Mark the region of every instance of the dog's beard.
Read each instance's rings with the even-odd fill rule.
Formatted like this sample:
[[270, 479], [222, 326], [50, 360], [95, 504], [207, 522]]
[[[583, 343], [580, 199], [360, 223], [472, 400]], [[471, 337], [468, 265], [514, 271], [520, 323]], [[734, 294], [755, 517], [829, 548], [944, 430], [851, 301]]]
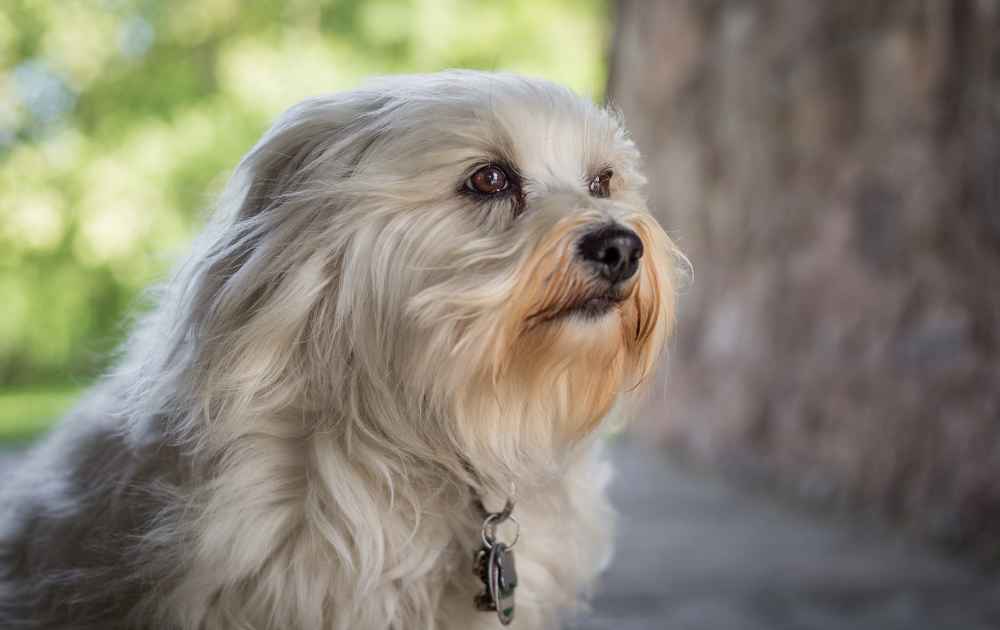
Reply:
[[496, 252], [474, 251], [461, 263], [470, 268], [496, 261], [490, 278], [448, 282], [423, 291], [410, 304], [424, 326], [428, 344], [419, 356], [436, 358], [409, 373], [435, 373], [437, 398], [446, 402], [454, 436], [468, 457], [502, 461], [501, 468], [538, 459], [550, 460], [587, 437], [623, 396], [637, 391], [646, 380], [671, 326], [673, 317], [672, 244], [659, 227], [647, 214], [619, 209], [614, 220], [631, 229], [642, 239], [645, 253], [635, 277], [618, 287], [602, 283], [577, 253], [580, 236], [613, 220], [606, 212], [551, 208], [538, 210], [540, 216], [524, 228], [532, 237], [525, 238], [520, 251], [508, 253], [506, 264]]

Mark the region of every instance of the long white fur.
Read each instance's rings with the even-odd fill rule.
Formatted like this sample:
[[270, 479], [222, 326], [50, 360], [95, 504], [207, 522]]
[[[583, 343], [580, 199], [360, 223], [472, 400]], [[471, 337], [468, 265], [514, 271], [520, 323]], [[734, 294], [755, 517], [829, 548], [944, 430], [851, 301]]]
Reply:
[[[520, 581], [514, 629], [551, 628], [581, 609], [610, 553], [612, 515], [604, 495], [610, 472], [600, 453], [601, 427], [578, 417], [581, 375], [615, 379], [611, 411], [596, 403], [594, 414], [620, 416], [642, 375], [587, 364], [606, 356], [625, 365], [618, 315], [550, 324], [551, 347], [530, 376], [509, 373], [520, 365], [507, 354], [520, 330], [512, 316], [525, 270], [550, 236], [567, 249], [583, 229], [612, 222], [644, 228], [661, 257], [647, 253], [638, 284], [658, 297], [646, 350], [656, 356], [673, 319], [672, 247], [644, 208], [637, 154], [616, 116], [551, 83], [503, 74], [453, 72], [377, 80], [358, 90], [309, 100], [289, 110], [241, 162], [211, 223], [130, 337], [120, 362], [7, 485], [0, 539], [0, 626], [13, 628], [225, 630], [468, 629], [498, 627], [495, 616], [475, 611], [471, 601], [479, 585], [469, 565], [480, 534], [475, 498], [496, 510], [515, 481], [521, 538], [516, 549]], [[462, 181], [477, 164], [500, 159], [516, 166], [525, 183], [523, 213], [506, 202], [480, 202], [461, 192]], [[587, 177], [607, 166], [616, 172], [611, 199], [595, 199], [587, 193]]]

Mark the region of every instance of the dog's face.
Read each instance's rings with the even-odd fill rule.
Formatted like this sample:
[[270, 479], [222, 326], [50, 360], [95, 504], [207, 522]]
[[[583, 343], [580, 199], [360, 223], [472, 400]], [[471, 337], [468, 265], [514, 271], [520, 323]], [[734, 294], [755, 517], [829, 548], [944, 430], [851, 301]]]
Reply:
[[454, 72], [386, 80], [361, 91], [308, 102], [290, 111], [248, 156], [241, 168], [249, 182], [225, 248], [218, 253], [211, 301], [243, 317], [248, 343], [267, 346], [264, 373], [298, 372], [313, 399], [374, 408], [357, 410], [359, 415], [411, 417], [388, 420], [379, 433], [410, 442], [444, 441], [464, 450], [517, 451], [529, 443], [548, 446], [576, 441], [605, 416], [621, 393], [635, 389], [651, 370], [673, 320], [673, 245], [648, 212], [639, 190], [638, 156], [617, 118], [552, 84], [505, 75]]

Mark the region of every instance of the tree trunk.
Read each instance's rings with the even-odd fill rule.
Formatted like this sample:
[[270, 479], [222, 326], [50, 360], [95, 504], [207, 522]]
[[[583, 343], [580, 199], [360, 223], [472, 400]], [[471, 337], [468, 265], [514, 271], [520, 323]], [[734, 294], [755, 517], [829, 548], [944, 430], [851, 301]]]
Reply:
[[889, 517], [994, 562], [1000, 559], [1000, 226], [1000, 0], [836, 2], [706, 0], [668, 1], [622, 0], [619, 7], [609, 90], [645, 156], [651, 205], [694, 265], [693, 279], [681, 298], [680, 324], [662, 391], [656, 395], [645, 427], [659, 431], [667, 443], [701, 460], [836, 504], [877, 508]]

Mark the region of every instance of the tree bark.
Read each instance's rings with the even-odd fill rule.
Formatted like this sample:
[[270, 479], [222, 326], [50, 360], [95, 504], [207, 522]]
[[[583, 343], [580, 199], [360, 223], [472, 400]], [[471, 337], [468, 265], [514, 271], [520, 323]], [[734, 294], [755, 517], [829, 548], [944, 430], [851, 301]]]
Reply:
[[670, 446], [741, 476], [757, 477], [829, 503], [879, 509], [884, 515], [994, 562], [1000, 560], [1000, 243], [1000, 0], [923, 0], [884, 2], [804, 2], [797, 0], [620, 1], [609, 90], [645, 157], [651, 206], [693, 263], [694, 276], [681, 298], [680, 322], [663, 388], [656, 395], [644, 428], [658, 431]]

